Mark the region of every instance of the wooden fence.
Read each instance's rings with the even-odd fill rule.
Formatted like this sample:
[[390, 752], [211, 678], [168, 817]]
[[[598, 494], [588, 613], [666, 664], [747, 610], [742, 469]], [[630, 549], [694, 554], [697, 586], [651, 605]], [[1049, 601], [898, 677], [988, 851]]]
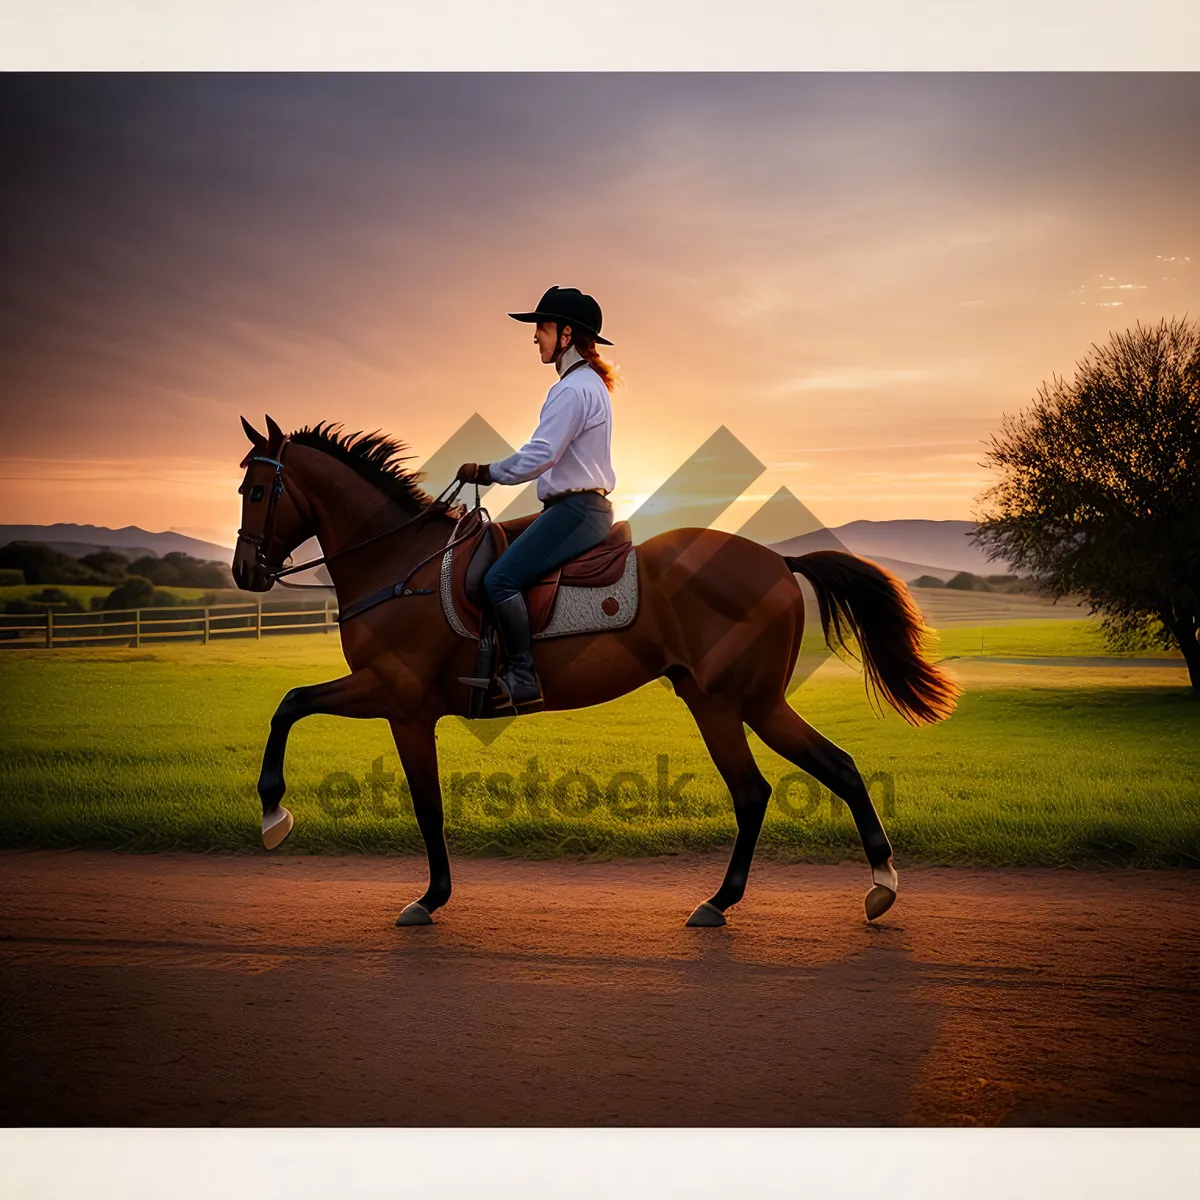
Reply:
[[77, 612], [47, 610], [44, 614], [0, 614], [0, 649], [122, 644], [136, 648], [148, 643], [190, 639], [205, 643], [218, 638], [254, 638], [285, 633], [327, 633], [337, 627], [337, 608], [333, 599], [326, 599], [321, 607], [273, 607], [255, 603], [215, 605], [206, 607], [177, 605], [124, 610]]
[[[299, 602], [225, 604], [205, 607], [177, 605], [126, 610], [75, 612], [49, 610], [39, 614], [0, 614], [0, 649], [121, 644], [136, 648], [146, 643], [190, 638], [206, 643], [215, 638], [255, 638], [283, 633], [329, 632], [337, 627], [337, 603], [331, 596], [318, 605], [297, 606]], [[1077, 603], [1055, 604], [1025, 596], [917, 588], [910, 591], [931, 626], [938, 629], [964, 625], [985, 626], [1020, 624], [1023, 620], [1083, 619], [1088, 610]], [[815, 615], [806, 580], [802, 584], [811, 621]]]

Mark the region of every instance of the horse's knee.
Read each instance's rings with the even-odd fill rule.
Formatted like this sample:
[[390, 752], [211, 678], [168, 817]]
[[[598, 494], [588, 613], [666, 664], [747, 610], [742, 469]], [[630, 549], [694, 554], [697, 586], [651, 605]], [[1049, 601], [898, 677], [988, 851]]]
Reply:
[[754, 813], [765, 812], [772, 792], [771, 786], [764, 777], [759, 776], [746, 785], [741, 798], [741, 806]]
[[288, 691], [280, 702], [272, 718], [272, 726], [289, 726], [305, 714], [304, 697], [304, 689], [296, 688]]

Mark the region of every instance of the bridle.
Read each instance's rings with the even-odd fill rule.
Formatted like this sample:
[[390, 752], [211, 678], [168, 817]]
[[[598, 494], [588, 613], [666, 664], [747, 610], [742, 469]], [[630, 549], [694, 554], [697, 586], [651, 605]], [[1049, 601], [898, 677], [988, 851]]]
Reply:
[[[284, 577], [320, 566], [384, 539], [420, 521], [443, 505], [448, 510], [467, 481], [454, 480], [417, 514], [390, 528], [343, 549], [296, 565], [273, 567], [268, 560], [268, 548], [276, 539], [274, 528], [279, 497], [285, 493], [283, 457], [290, 438], [284, 437], [275, 459], [265, 455], [252, 455], [245, 460], [246, 465], [259, 462], [274, 467], [262, 533], [257, 535], [239, 527], [237, 538], [255, 547], [254, 565], [271, 582], [298, 589], [307, 588], [327, 590], [327, 585], [290, 583]], [[478, 513], [490, 520], [490, 514], [481, 506], [479, 484], [475, 481], [474, 506], [456, 523], [447, 544], [424, 558], [409, 571], [401, 582], [386, 590], [396, 596], [429, 593], [432, 589], [417, 591], [404, 587], [417, 570], [455, 545], [474, 535], [474, 528], [455, 538], [460, 524]], [[353, 604], [339, 619], [344, 621], [367, 609]], [[244, 494], [244, 484], [238, 494]], [[288, 493], [294, 505], [296, 500]]]
[[[271, 484], [262, 534], [254, 534], [240, 527], [237, 534], [238, 540], [247, 542], [255, 547], [255, 565], [261, 571], [271, 577], [273, 583], [278, 577], [267, 561], [267, 546], [275, 540], [274, 527], [278, 498], [285, 492], [282, 456], [288, 441], [286, 436], [280, 447], [278, 460], [264, 455], [254, 455], [247, 458], [246, 464], [261, 463], [272, 465], [275, 469]], [[245, 494], [245, 484], [239, 490], [239, 494]], [[251, 490], [251, 499], [255, 499], [253, 495], [256, 485]]]

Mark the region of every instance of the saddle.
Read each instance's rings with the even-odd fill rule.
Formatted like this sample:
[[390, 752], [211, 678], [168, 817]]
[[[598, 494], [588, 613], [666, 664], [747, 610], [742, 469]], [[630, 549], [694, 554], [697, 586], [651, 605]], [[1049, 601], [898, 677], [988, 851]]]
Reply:
[[[541, 633], [549, 625], [560, 585], [576, 588], [610, 588], [620, 581], [625, 571], [626, 560], [633, 546], [630, 526], [626, 520], [614, 523], [606, 539], [523, 588], [532, 636]], [[487, 571], [514, 538], [526, 529], [539, 513], [524, 517], [482, 524], [474, 536], [454, 548], [450, 563], [450, 598], [455, 614], [468, 636], [479, 639], [484, 605], [483, 580]]]

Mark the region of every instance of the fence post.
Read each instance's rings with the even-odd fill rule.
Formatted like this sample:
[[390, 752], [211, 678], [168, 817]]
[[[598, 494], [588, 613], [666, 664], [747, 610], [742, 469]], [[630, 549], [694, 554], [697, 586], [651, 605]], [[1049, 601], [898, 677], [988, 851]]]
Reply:
[[262, 602], [261, 597], [257, 597], [255, 629], [256, 639], [261, 639], [262, 633]]
[[135, 609], [135, 637], [134, 642], [135, 648], [140, 648], [141, 628], [141, 622], [140, 618], [141, 608]]
[[48, 650], [53, 647], [53, 610], [48, 606], [46, 610], [46, 636], [45, 645]]
[[206, 606], [203, 610], [203, 643], [208, 644], [210, 636], [210, 610]]

